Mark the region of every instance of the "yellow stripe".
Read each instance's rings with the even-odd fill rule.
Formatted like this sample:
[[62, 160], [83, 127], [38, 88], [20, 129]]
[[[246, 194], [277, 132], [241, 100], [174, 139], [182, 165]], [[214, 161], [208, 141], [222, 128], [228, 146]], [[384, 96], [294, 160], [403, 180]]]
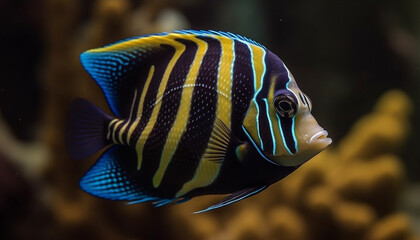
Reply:
[[189, 39], [197, 43], [198, 47], [197, 52], [194, 59], [185, 81], [184, 86], [182, 90], [180, 105], [177, 112], [173, 125], [169, 133], [162, 153], [160, 162], [159, 167], [155, 174], [153, 178], [153, 184], [156, 189], [160, 185], [166, 170], [176, 150], [182, 136], [186, 129], [190, 114], [191, 105], [191, 101], [194, 89], [195, 84], [198, 76], [200, 67], [205, 53], [207, 50], [207, 43], [204, 41], [195, 38], [193, 39]]
[[129, 143], [129, 139], [130, 139], [132, 134], [134, 130], [137, 126], [141, 118], [140, 117], [143, 111], [144, 104], [144, 100], [146, 95], [148, 91], [149, 86], [152, 78], [153, 77], [155, 68], [154, 65], [152, 65], [149, 71], [148, 76], [144, 85], [141, 95], [139, 103], [138, 108], [135, 115], [136, 118], [132, 125], [130, 127], [128, 131], [127, 138], [127, 143]]
[[[217, 89], [218, 93], [218, 98], [216, 116], [220, 119], [230, 128], [231, 124], [231, 95], [233, 63], [234, 59], [233, 40], [226, 37], [218, 36], [213, 36], [221, 42], [222, 49], [218, 77], [218, 84]], [[194, 189], [210, 185], [216, 178], [221, 168], [221, 164], [208, 159], [209, 154], [207, 149], [200, 161], [193, 178], [184, 184], [180, 191], [177, 192], [176, 197], [180, 197]], [[211, 137], [215, 138], [214, 132]]]
[[175, 64], [181, 55], [185, 50], [185, 45], [173, 40], [174, 39], [164, 38], [168, 40], [167, 44], [169, 44], [174, 47], [176, 50], [165, 71], [157, 93], [155, 106], [154, 107], [150, 118], [146, 126], [142, 132], [138, 140], [136, 145], [136, 149], [138, 156], [138, 169], [140, 169], [142, 161], [143, 152], [146, 141], [156, 122], [161, 105], [164, 91], [168, 82], [169, 77], [172, 71]]
[[112, 135], [112, 131], [111, 127], [114, 122], [118, 121], [118, 119], [114, 119], [109, 123], [108, 128], [107, 139], [110, 140], [111, 140]]
[[[265, 72], [265, 66], [264, 64], [265, 60], [264, 58], [265, 54], [265, 50], [260, 47], [250, 44], [249, 44], [251, 51], [253, 72], [254, 74], [254, 88], [255, 94], [262, 87], [263, 81], [263, 75]], [[243, 124], [251, 136], [255, 143], [259, 146], [261, 146], [260, 137], [258, 136], [257, 123], [256, 121], [258, 113], [257, 109], [258, 107], [254, 101], [251, 101], [250, 105], [244, 120]]]
[[[122, 137], [125, 130], [128, 126], [129, 125], [132, 118], [134, 105], [136, 100], [137, 94], [137, 89], [135, 89], [134, 95], [132, 103], [130, 110], [130, 112], [129, 116], [127, 120], [121, 128], [121, 129], [118, 134], [119, 140], [122, 144], [123, 142], [123, 137]], [[128, 145], [128, 140], [129, 138], [127, 136], [127, 143]]]
[[263, 79], [263, 75], [265, 71], [265, 67], [264, 64], [265, 60], [264, 58], [265, 50], [255, 45], [250, 44], [249, 46], [250, 46], [252, 53], [252, 61], [251, 61], [253, 65], [255, 77], [255, 91], [259, 90], [262, 86]]
[[[234, 52], [234, 42], [232, 39], [225, 37], [218, 37], [221, 43], [222, 49], [219, 71], [218, 76], [218, 84], [217, 86], [219, 94], [218, 102], [217, 107], [217, 117], [221, 119], [226, 125], [226, 126], [230, 127], [231, 113], [231, 97], [233, 76], [232, 75], [233, 70]], [[220, 97], [221, 95], [226, 97], [222, 98]]]
[[117, 143], [116, 135], [117, 133], [117, 129], [119, 126], [120, 125], [123, 123], [123, 120], [118, 120], [118, 122], [114, 125], [112, 133], [112, 139], [114, 143]]

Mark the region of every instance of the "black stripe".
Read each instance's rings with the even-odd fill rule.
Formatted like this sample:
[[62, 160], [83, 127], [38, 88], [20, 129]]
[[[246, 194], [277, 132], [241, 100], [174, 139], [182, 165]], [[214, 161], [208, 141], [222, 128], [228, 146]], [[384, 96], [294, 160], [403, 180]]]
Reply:
[[302, 93], [300, 92], [299, 91], [299, 96], [301, 100], [304, 105], [308, 105], [307, 104], [304, 98], [303, 97]]
[[[128, 144], [130, 143], [130, 139], [129, 138], [129, 142], [126, 141], [129, 130], [133, 123], [137, 118], [136, 112], [138, 108], [140, 96], [138, 95], [141, 95], [141, 92], [137, 91], [136, 97], [134, 100], [134, 93], [133, 96], [132, 105], [129, 106], [132, 106], [130, 110], [131, 118], [127, 119], [128, 123], [128, 126], [127, 126], [122, 134], [122, 141], [124, 144]], [[148, 72], [146, 75], [145, 73], [146, 79], [141, 78], [143, 79], [140, 81], [146, 82], [148, 76]], [[143, 86], [142, 88], [144, 88], [144, 83]], [[133, 92], [135, 92], [134, 90]]]
[[263, 79], [261, 89], [258, 93], [256, 97], [256, 99], [260, 99], [267, 98], [271, 84], [272, 77], [276, 77], [276, 82], [275, 89], [278, 89], [285, 88], [286, 84], [286, 81], [282, 86], [278, 86], [279, 82], [278, 78], [279, 79], [285, 79], [278, 74], [282, 74], [281, 68], [283, 68], [283, 66], [281, 60], [274, 54], [268, 50], [266, 50], [266, 54], [264, 59], [266, 67], [266, 71]]
[[[152, 155], [151, 158], [155, 161], [152, 163], [148, 163], [149, 167], [147, 169], [154, 174], [158, 168], [161, 157], [161, 154], [165, 145], [167, 137], [173, 125], [179, 108], [182, 95], [183, 86], [197, 51], [198, 46], [195, 42], [183, 39], [177, 39], [175, 40], [183, 44], [187, 47], [186, 48], [177, 61], [174, 66], [169, 77], [163, 96], [160, 109], [157, 118], [156, 122], [145, 143], [144, 150], [147, 156]], [[159, 186], [159, 190], [167, 194], [170, 189], [161, 189]], [[152, 179], [152, 175], [149, 180], [150, 182]]]
[[115, 124], [119, 121], [113, 121], [109, 126], [109, 130], [108, 135], [109, 133], [109, 138], [106, 140], [112, 141], [115, 132], [114, 127], [115, 129]]
[[261, 91], [257, 94], [257, 99], [266, 98], [267, 98], [271, 83], [272, 78], [275, 77], [275, 87], [274, 85], [275, 92], [282, 89], [286, 89], [286, 85], [289, 81], [287, 69], [284, 66], [283, 62], [274, 54], [271, 51], [267, 50], [266, 51], [265, 61], [266, 65], [266, 73], [263, 80], [263, 85]]
[[310, 106], [309, 101], [306, 95], [303, 95], [307, 106], [308, 106], [308, 110], [311, 111], [311, 110]]
[[273, 77], [275, 77], [275, 81], [274, 92], [281, 90], [286, 90], [286, 86], [288, 79], [287, 71], [284, 67], [283, 62], [274, 54], [268, 50], [266, 50], [265, 62], [266, 68], [266, 72], [264, 76], [261, 89], [258, 93], [256, 97], [259, 110], [259, 129], [261, 137], [263, 144], [262, 144], [264, 152], [272, 153], [273, 149], [273, 143], [268, 119], [265, 102], [262, 99], [268, 98], [268, 96]]
[[[137, 113], [141, 118], [130, 138], [130, 145], [135, 146], [149, 120], [152, 113], [160, 83], [167, 67], [175, 52], [175, 48], [169, 45], [161, 45], [161, 52], [155, 52], [155, 54], [150, 57], [150, 62], [146, 63], [145, 67], [148, 71], [153, 64], [155, 66], [155, 70], [145, 97], [142, 113]], [[142, 165], [140, 170], [137, 175], [139, 183], [141, 183], [145, 190], [152, 192], [155, 192], [151, 179], [152, 179], [155, 171], [159, 163], [160, 157], [160, 152], [154, 151], [148, 151], [144, 148], [143, 156], [136, 156], [138, 157], [142, 157]], [[136, 101], [139, 101], [142, 88], [138, 88], [139, 94]], [[144, 75], [149, 73], [145, 71]]]
[[292, 131], [294, 131], [294, 129], [292, 129], [293, 118], [280, 118], [281, 126], [284, 136], [287, 147], [288, 147], [292, 154], [294, 154], [296, 153], [295, 142], [294, 140]]
[[[287, 84], [289, 80], [288, 72], [283, 63], [276, 55], [271, 52], [267, 50], [266, 59], [266, 68], [267, 68], [265, 77], [263, 87], [258, 97], [267, 97], [272, 77], [275, 77], [274, 96], [277, 91], [287, 92], [297, 101], [295, 94], [287, 89]], [[296, 153], [295, 142], [293, 138], [293, 132], [292, 125], [293, 121], [292, 118], [281, 118], [281, 127], [284, 135], [285, 141], [287, 146], [293, 154]], [[264, 136], [264, 126], [260, 124], [260, 129], [264, 143], [265, 144], [266, 139]], [[260, 116], [263, 112], [260, 107]], [[264, 145], [264, 150], [266, 149]]]
[[213, 125], [215, 120], [217, 99], [217, 87], [218, 67], [220, 59], [221, 49], [220, 42], [216, 39], [208, 37], [196, 37], [208, 43], [208, 49], [204, 56], [200, 67], [192, 97], [190, 114], [186, 129], [179, 143], [175, 153], [162, 180], [161, 188], [167, 191], [172, 191], [174, 195], [186, 182], [193, 178], [199, 162], [204, 152], [211, 134]]
[[232, 97], [231, 131], [234, 135], [240, 139], [245, 140], [246, 137], [242, 129], [242, 124], [247, 111], [254, 94], [254, 78], [253, 74], [251, 54], [249, 49], [247, 45], [239, 41], [235, 41], [235, 49], [235, 59], [233, 69]]
[[281, 59], [276, 56], [276, 55], [272, 53], [270, 54], [266, 54], [270, 56], [267, 59], [267, 63], [268, 65], [270, 61], [270, 65], [274, 66], [272, 72], [276, 74], [276, 83], [275, 88], [274, 86], [275, 91], [283, 89], [287, 89], [286, 87], [289, 80], [288, 70], [285, 68], [284, 64]]
[[149, 136], [145, 145], [145, 149], [158, 147], [162, 151], [168, 135], [175, 120], [179, 108], [182, 95], [183, 86], [197, 51], [198, 46], [195, 42], [182, 39], [176, 39], [186, 46], [186, 48], [177, 61], [174, 66], [169, 77], [163, 96], [160, 109], [157, 118], [156, 122]]
[[[180, 39], [175, 40], [183, 44], [187, 47], [186, 48], [177, 61], [174, 66], [169, 77], [163, 96], [156, 122], [146, 141], [144, 146], [142, 167], [140, 173], [145, 180], [152, 184], [153, 177], [158, 168], [163, 148], [165, 145], [168, 134], [173, 124], [179, 107], [182, 94], [182, 87], [189, 71], [195, 55], [197, 51], [197, 46], [196, 42]], [[166, 196], [171, 197], [171, 196], [167, 191], [159, 189], [159, 192]], [[156, 87], [156, 93], [159, 86], [153, 85], [153, 91]]]
[[[134, 146], [137, 142], [143, 130], [150, 118], [156, 98], [160, 83], [163, 77], [165, 71], [167, 67], [175, 52], [175, 48], [171, 46], [167, 45], [162, 45], [162, 52], [157, 52], [152, 56], [150, 58], [150, 62], [145, 63], [143, 74], [143, 77], [148, 74], [152, 65], [156, 66], [155, 67], [154, 73], [150, 83], [144, 100], [143, 107], [143, 111], [136, 116], [142, 118], [137, 125], [130, 138], [130, 144], [128, 145]], [[144, 84], [140, 84], [137, 89], [138, 93], [136, 101], [139, 103]]]
[[259, 129], [263, 143], [263, 148], [264, 152], [272, 153], [273, 149], [273, 144], [272, 137], [270, 129], [269, 120], [268, 121], [269, 116], [266, 115], [267, 110], [265, 102], [261, 100], [257, 100], [257, 103], [259, 107], [259, 113], [258, 117], [259, 121]]
[[115, 135], [114, 137], [116, 141], [117, 142], [121, 144], [123, 142], [120, 142], [120, 138], [119, 136], [123, 126], [127, 123], [127, 120], [123, 120], [121, 124], [120, 123], [116, 129], [115, 127], [113, 131]]

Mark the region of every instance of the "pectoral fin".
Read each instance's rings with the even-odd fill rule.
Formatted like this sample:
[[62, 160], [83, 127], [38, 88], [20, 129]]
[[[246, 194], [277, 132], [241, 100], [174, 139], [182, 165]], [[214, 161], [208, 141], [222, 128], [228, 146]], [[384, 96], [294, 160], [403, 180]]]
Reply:
[[232, 134], [230, 129], [225, 125], [221, 119], [217, 118], [214, 125], [214, 131], [210, 138], [208, 151], [205, 157], [208, 160], [217, 162], [222, 163], [228, 150], [229, 146], [233, 145], [234, 146], [242, 143]]

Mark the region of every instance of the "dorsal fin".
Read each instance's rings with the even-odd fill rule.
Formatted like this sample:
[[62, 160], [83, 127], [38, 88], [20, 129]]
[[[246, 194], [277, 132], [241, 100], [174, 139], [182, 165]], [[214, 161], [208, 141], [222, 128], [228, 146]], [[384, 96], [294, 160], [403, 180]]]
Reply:
[[113, 113], [119, 117], [127, 117], [133, 97], [134, 89], [141, 91], [148, 73], [151, 65], [158, 65], [165, 58], [171, 58], [175, 51], [181, 50], [176, 47], [176, 39], [183, 38], [187, 39], [193, 36], [219, 37], [221, 36], [251, 44], [264, 48], [261, 44], [242, 36], [226, 32], [207, 30], [180, 30], [169, 33], [150, 34], [119, 41], [101, 48], [92, 49], [81, 54], [80, 58], [84, 67], [102, 89]]
[[135, 90], [141, 91], [146, 81], [150, 69], [152, 65], [162, 65], [160, 69], [165, 69], [164, 63], [166, 59], [170, 59], [177, 50], [173, 45], [174, 38], [164, 38], [168, 35], [159, 34], [151, 35], [132, 38], [114, 43], [101, 48], [91, 49], [81, 54], [80, 58], [83, 66], [101, 88], [113, 113], [117, 116], [123, 118], [128, 117]]
[[240, 35], [228, 32], [211, 30], [177, 30], [179, 31], [174, 31], [174, 33], [187, 34], [192, 34], [202, 36], [223, 36], [236, 40], [244, 42], [258, 46], [265, 49], [265, 47], [261, 44], [253, 40]]

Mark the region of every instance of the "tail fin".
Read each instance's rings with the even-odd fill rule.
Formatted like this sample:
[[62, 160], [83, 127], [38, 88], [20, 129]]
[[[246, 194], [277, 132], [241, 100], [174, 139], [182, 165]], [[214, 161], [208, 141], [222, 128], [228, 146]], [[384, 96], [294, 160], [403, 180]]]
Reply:
[[97, 152], [109, 144], [106, 138], [107, 131], [107, 127], [112, 118], [92, 103], [84, 99], [79, 98], [73, 101], [69, 109], [66, 130], [66, 143], [67, 151], [71, 158], [76, 159], [81, 159], [86, 158]]

